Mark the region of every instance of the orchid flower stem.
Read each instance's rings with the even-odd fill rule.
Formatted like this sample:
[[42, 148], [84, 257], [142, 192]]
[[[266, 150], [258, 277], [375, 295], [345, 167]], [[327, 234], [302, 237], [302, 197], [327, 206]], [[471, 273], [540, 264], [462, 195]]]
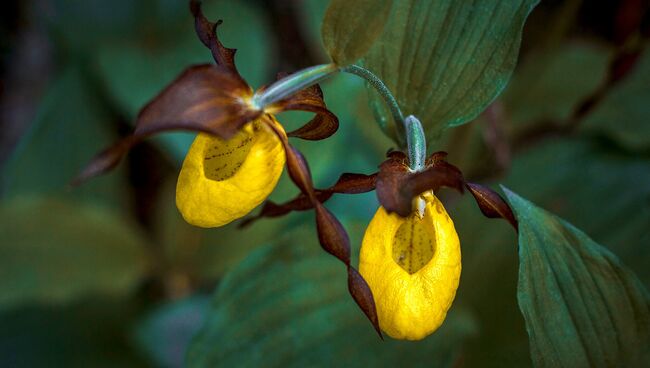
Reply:
[[342, 71], [359, 76], [367, 81], [381, 95], [389, 109], [398, 130], [398, 136], [401, 138], [405, 132], [401, 127], [405, 127], [404, 115], [398, 105], [397, 101], [383, 81], [369, 70], [357, 65], [350, 65], [343, 68]]
[[424, 169], [426, 153], [426, 142], [424, 132], [420, 121], [412, 115], [405, 118], [395, 98], [382, 80], [370, 71], [357, 65], [351, 65], [343, 67], [331, 63], [314, 66], [304, 69], [279, 80], [272, 84], [267, 88], [260, 90], [254, 94], [251, 103], [257, 108], [262, 110], [267, 106], [286, 98], [305, 88], [309, 87], [318, 83], [341, 71], [356, 75], [366, 80], [381, 95], [388, 107], [395, 122], [400, 140], [405, 134], [410, 168], [414, 171], [420, 171]]
[[258, 91], [252, 98], [252, 104], [260, 109], [286, 98], [305, 88], [309, 87], [318, 83], [339, 71], [339, 67], [335, 63], [319, 65], [307, 68], [297, 72], [279, 80], [272, 84], [266, 89]]
[[411, 115], [405, 119], [397, 101], [388, 88], [381, 79], [365, 68], [355, 65], [350, 65], [342, 69], [342, 71], [357, 75], [365, 79], [369, 84], [373, 86], [382, 97], [389, 108], [395, 122], [398, 126], [403, 127], [402, 133], [406, 136], [406, 141], [410, 168], [414, 171], [420, 171], [424, 169], [426, 156], [426, 141], [423, 129], [421, 123], [415, 116]]

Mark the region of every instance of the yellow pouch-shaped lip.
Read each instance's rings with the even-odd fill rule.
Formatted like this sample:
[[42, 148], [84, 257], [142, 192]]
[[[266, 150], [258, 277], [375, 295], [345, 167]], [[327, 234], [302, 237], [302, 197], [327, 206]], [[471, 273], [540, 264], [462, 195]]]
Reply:
[[[177, 182], [176, 203], [179, 210], [186, 221], [191, 224], [202, 227], [216, 227], [224, 225], [244, 216], [264, 201], [273, 190], [281, 175], [286, 158], [282, 143], [278, 137], [265, 123], [259, 119], [246, 125], [232, 138], [226, 141], [216, 137], [201, 133], [196, 137], [185, 159]], [[280, 125], [273, 119], [273, 124]], [[270, 119], [267, 115], [262, 119]]]
[[397, 339], [419, 340], [434, 332], [443, 322], [455, 296], [459, 283], [461, 268], [461, 257], [459, 240], [453, 224], [441, 202], [431, 194], [426, 193], [424, 215], [421, 219], [416, 213], [407, 218], [403, 218], [395, 214], [388, 214], [383, 207], [379, 208], [367, 229], [362, 244], [360, 256], [360, 272], [368, 283], [374, 296], [381, 329], [390, 336]]

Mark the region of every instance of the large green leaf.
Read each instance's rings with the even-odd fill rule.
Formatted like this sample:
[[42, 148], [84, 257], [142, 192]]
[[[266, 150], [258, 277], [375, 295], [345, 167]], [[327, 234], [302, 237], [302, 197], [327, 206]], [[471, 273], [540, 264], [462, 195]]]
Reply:
[[55, 303], [62, 303], [87, 294], [123, 295], [133, 291], [146, 273], [148, 265], [143, 238], [135, 229], [108, 210], [96, 206], [73, 204], [59, 199], [33, 198], [18, 198], [4, 203], [0, 210], [0, 304], [3, 308], [31, 301]]
[[392, 0], [359, 0], [355, 1], [341, 0], [330, 0], [322, 25], [322, 39], [326, 50], [334, 62], [342, 66], [351, 64], [366, 54], [374, 42], [380, 35], [386, 23], [392, 4]]
[[453, 310], [440, 330], [423, 341], [415, 342], [388, 340], [382, 342], [376, 335], [365, 317], [355, 306], [346, 289], [345, 270], [334, 259], [323, 252], [318, 245], [313, 231], [296, 231], [273, 244], [257, 250], [225, 277], [216, 293], [206, 324], [193, 342], [188, 353], [189, 367], [238, 366], [292, 367], [315, 366], [337, 366], [356, 367], [379, 366], [449, 366], [457, 360], [461, 341], [473, 330], [473, 321], [457, 309]]
[[629, 75], [611, 90], [597, 106], [593, 112], [586, 117], [581, 126], [586, 131], [604, 133], [611, 137], [620, 144], [633, 150], [644, 151], [650, 149], [650, 102], [650, 53], [650, 44], [646, 44], [645, 50]]
[[134, 313], [134, 304], [122, 300], [101, 299], [86, 300], [66, 306], [28, 306], [23, 308], [1, 312], [0, 317], [0, 360], [4, 367], [20, 368], [63, 367], [69, 368], [78, 367], [82, 368], [87, 367], [146, 367], [150, 366], [138, 356], [127, 340], [128, 324]]
[[650, 287], [650, 269], [646, 266], [650, 260], [650, 235], [647, 230], [650, 226], [650, 212], [646, 198], [650, 198], [650, 161], [632, 154], [623, 153], [608, 145], [582, 138], [583, 139], [558, 139], [550, 140], [521, 154], [513, 163], [511, 171], [504, 182], [510, 187], [521, 188], [520, 193], [536, 203], [559, 215], [587, 233], [599, 243], [608, 247], [639, 275], [646, 285]]
[[539, 0], [521, 0], [511, 1], [489, 0], [455, 1], [451, 0], [437, 1], [405, 0], [395, 2], [384, 32], [363, 60], [363, 64], [380, 77], [394, 94], [405, 115], [414, 114], [421, 120], [430, 141], [437, 137], [445, 128], [462, 124], [474, 118], [500, 93], [507, 83], [515, 66], [520, 45], [522, 28], [527, 16]]
[[171, 368], [176, 367], [183, 367], [186, 350], [192, 338], [202, 325], [210, 305], [210, 298], [203, 295], [199, 295], [168, 303], [155, 308], [136, 324], [133, 335], [136, 345], [159, 367]]
[[174, 270], [201, 280], [210, 280], [217, 279], [243, 259], [254, 249], [266, 243], [268, 239], [272, 239], [278, 236], [286, 229], [289, 218], [262, 220], [245, 229], [239, 229], [237, 222], [218, 228], [206, 229], [193, 226], [184, 221], [175, 204], [175, 181], [167, 183], [161, 193], [157, 207], [154, 228], [158, 244], [163, 248], [167, 261]]
[[518, 294], [520, 308], [525, 318], [530, 341], [532, 359], [536, 366], [598, 367], [617, 366], [647, 366], [650, 362], [650, 311], [648, 293], [634, 274], [621, 264], [617, 257], [591, 239], [577, 228], [504, 188], [506, 195], [516, 214], [519, 224], [519, 246], [520, 264]]
[[[510, 187], [520, 188], [521, 194], [569, 221], [589, 234], [592, 238], [612, 251], [650, 288], [650, 247], [650, 235], [647, 230], [650, 225], [650, 213], [647, 201], [639, 199], [650, 197], [650, 162], [641, 156], [619, 152], [610, 145], [585, 139], [555, 139], [541, 143], [516, 155], [509, 173], [503, 181]], [[505, 221], [490, 220], [483, 217], [473, 201], [466, 196], [456, 203], [449, 201], [448, 209], [459, 235], [463, 252], [463, 275], [456, 302], [475, 311], [480, 334], [468, 346], [465, 356], [466, 366], [505, 367], [523, 367], [531, 365], [527, 338], [523, 318], [519, 314], [515, 297], [517, 280], [517, 235]], [[471, 156], [468, 161], [476, 160]]]
[[573, 41], [550, 50], [544, 49], [534, 51], [527, 55], [525, 59], [517, 69], [511, 83], [503, 94], [503, 100], [507, 108], [507, 117], [511, 124], [511, 129], [516, 131], [528, 127], [532, 123], [541, 123], [545, 122], [562, 123], [568, 119], [576, 106], [584, 99], [595, 91], [605, 79], [611, 50], [601, 45], [584, 41], [579, 42]]
[[110, 117], [77, 67], [69, 67], [52, 84], [45, 95], [30, 129], [23, 137], [3, 171], [2, 180], [3, 198], [11, 198], [23, 195], [40, 194], [65, 196], [79, 201], [88, 200], [110, 207], [126, 208], [124, 185], [126, 183], [124, 167], [104, 177], [97, 178], [78, 188], [66, 190], [68, 184], [97, 152], [115, 141], [116, 135], [110, 124]]

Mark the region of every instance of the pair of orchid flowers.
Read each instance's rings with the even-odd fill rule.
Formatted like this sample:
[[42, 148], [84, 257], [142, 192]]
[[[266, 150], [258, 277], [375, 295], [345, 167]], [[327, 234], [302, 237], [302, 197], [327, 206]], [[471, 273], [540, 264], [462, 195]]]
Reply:
[[[202, 227], [218, 227], [245, 216], [265, 201], [277, 183], [285, 165], [292, 180], [301, 191], [299, 197], [282, 204], [266, 201], [259, 214], [242, 222], [244, 226], [262, 217], [276, 217], [295, 211], [315, 209], [319, 242], [325, 250], [343, 262], [347, 269], [349, 292], [381, 337], [383, 331], [394, 338], [416, 340], [432, 334], [442, 323], [458, 289], [461, 267], [459, 238], [444, 207], [434, 194], [442, 185], [462, 191], [465, 187], [473, 194], [482, 212], [489, 217], [503, 217], [516, 226], [512, 212], [498, 194], [483, 186], [465, 182], [461, 171], [445, 161], [445, 152], [434, 153], [414, 172], [411, 158], [399, 151], [392, 151], [375, 175], [344, 173], [331, 188], [315, 190], [306, 160], [289, 142], [289, 137], [318, 141], [330, 137], [338, 129], [338, 119], [325, 105], [322, 92], [317, 84], [298, 90], [287, 97], [263, 103], [265, 94], [275, 86], [263, 87], [255, 93], [239, 74], [234, 62], [235, 50], [224, 47], [217, 37], [218, 23], [209, 22], [202, 12], [199, 2], [191, 1], [197, 35], [204, 45], [210, 49], [216, 63], [190, 67], [141, 110], [133, 134], [98, 154], [76, 179], [78, 183], [112, 169], [133, 145], [151, 135], [170, 130], [188, 130], [199, 132], [184, 161], [177, 183], [176, 204], [187, 223]], [[359, 272], [350, 263], [350, 242], [344, 227], [323, 204], [335, 193], [362, 193], [376, 190], [381, 206], [367, 228], [361, 247]], [[315, 117], [302, 127], [287, 133], [273, 115], [288, 110], [315, 112]], [[338, 68], [333, 63], [325, 68]]]

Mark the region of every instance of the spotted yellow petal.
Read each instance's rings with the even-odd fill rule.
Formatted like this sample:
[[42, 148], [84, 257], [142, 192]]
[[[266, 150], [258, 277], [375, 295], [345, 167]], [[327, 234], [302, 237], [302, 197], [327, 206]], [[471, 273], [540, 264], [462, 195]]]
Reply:
[[402, 218], [395, 214], [388, 214], [383, 207], [380, 207], [368, 227], [363, 240], [360, 256], [360, 272], [368, 283], [374, 295], [381, 329], [390, 336], [398, 339], [419, 340], [434, 332], [443, 322], [455, 296], [459, 283], [461, 268], [461, 258], [459, 240], [453, 224], [441, 202], [430, 193], [423, 196], [425, 205], [421, 219], [417, 211], [407, 218]]
[[[197, 136], [186, 157], [177, 182], [176, 199], [177, 206], [186, 221], [194, 225], [204, 227], [216, 227], [224, 225], [244, 216], [265, 200], [274, 188], [282, 172], [285, 161], [285, 154], [281, 141], [271, 129], [261, 121], [257, 120], [246, 125], [232, 139], [225, 140], [202, 133]], [[273, 124], [279, 124], [274, 119]]]

